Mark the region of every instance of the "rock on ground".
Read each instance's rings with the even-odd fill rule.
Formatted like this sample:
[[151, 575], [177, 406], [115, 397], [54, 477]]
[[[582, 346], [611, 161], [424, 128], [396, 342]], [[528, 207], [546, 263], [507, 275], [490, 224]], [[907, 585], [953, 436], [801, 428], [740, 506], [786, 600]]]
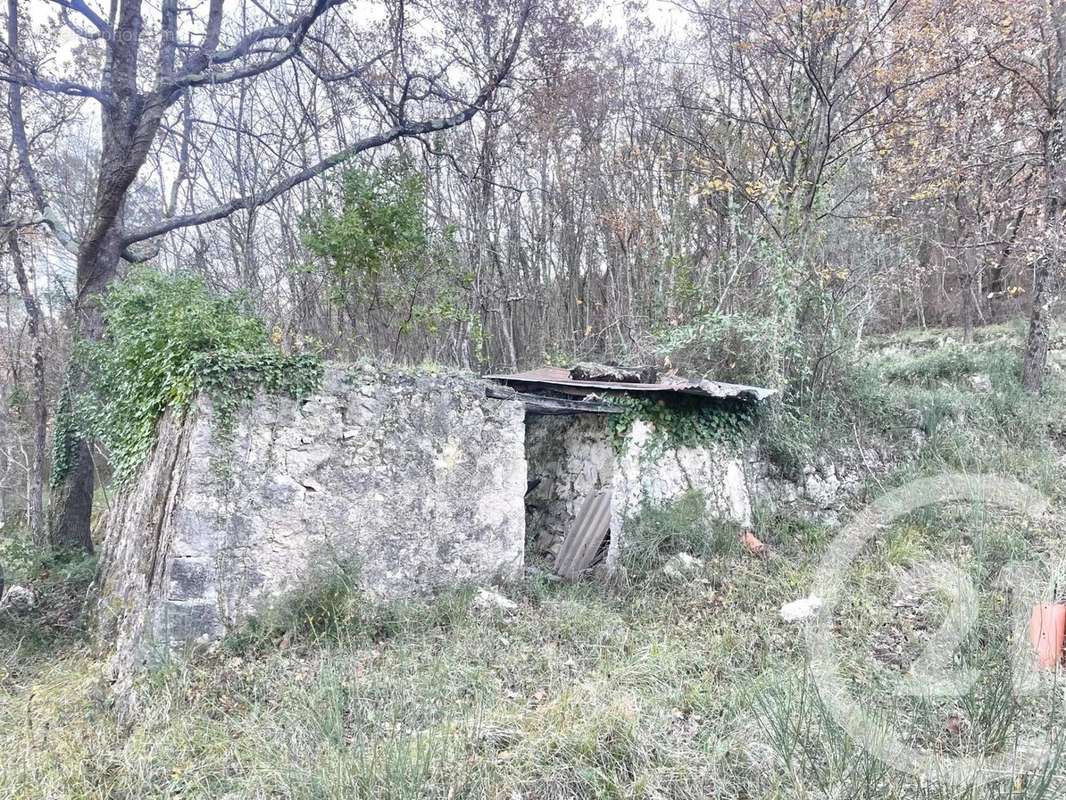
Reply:
[[821, 609], [823, 602], [820, 598], [812, 596], [793, 601], [782, 606], [779, 613], [782, 619], [787, 622], [798, 622], [803, 621], [812, 617]]
[[979, 373], [970, 376], [970, 383], [975, 392], [981, 393], [990, 393], [993, 389], [992, 381], [990, 375], [983, 373]]
[[506, 611], [512, 611], [518, 608], [518, 604], [501, 594], [497, 592], [484, 588], [480, 588], [473, 601], [474, 608], [485, 610], [489, 610], [496, 609]]
[[0, 611], [7, 611], [17, 614], [23, 614], [31, 611], [37, 606], [37, 597], [31, 588], [13, 584], [0, 599]]
[[700, 571], [704, 568], [704, 561], [687, 553], [682, 552], [674, 555], [667, 561], [662, 570], [664, 575], [675, 578], [681, 578], [688, 577]]

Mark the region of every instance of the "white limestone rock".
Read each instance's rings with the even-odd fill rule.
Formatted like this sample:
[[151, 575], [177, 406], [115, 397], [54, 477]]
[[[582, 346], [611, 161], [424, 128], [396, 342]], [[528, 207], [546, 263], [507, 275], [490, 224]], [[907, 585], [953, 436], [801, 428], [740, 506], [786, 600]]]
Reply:
[[780, 609], [779, 614], [784, 621], [792, 623], [797, 622], [801, 622], [811, 618], [821, 609], [823, 602], [820, 598], [813, 596], [799, 599], [783, 605]]
[[689, 578], [696, 574], [703, 571], [705, 564], [703, 560], [693, 556], [691, 554], [682, 552], [674, 555], [666, 562], [662, 569], [663, 574], [674, 579], [682, 579]]
[[518, 604], [500, 593], [484, 588], [479, 588], [473, 600], [473, 605], [475, 609], [484, 610], [515, 611], [518, 607]]
[[26, 614], [34, 610], [37, 605], [36, 595], [32, 588], [19, 585], [11, 585], [0, 599], [0, 611], [6, 611], [17, 615]]

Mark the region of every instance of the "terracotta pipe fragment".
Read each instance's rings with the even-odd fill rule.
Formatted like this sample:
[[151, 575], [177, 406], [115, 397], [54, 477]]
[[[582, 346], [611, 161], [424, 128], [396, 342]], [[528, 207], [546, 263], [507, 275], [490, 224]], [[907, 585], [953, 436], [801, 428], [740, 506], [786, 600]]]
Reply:
[[1044, 669], [1054, 670], [1061, 661], [1066, 630], [1066, 604], [1051, 603], [1034, 606], [1030, 622], [1030, 640], [1036, 652], [1039, 666]]

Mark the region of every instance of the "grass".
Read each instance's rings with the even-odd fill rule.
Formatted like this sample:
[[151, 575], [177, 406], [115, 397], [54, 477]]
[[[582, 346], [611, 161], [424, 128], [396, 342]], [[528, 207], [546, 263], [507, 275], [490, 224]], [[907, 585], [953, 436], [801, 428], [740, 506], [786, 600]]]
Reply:
[[[752, 636], [765, 654], [788, 646], [785, 632], [754, 618], [738, 629], [721, 616], [724, 596], [739, 590], [702, 580], [670, 591], [618, 594], [593, 586], [546, 583], [523, 587], [519, 612], [509, 615], [465, 612], [427, 617], [428, 607], [412, 605], [392, 610], [389, 634], [381, 639], [360, 625], [349, 634], [298, 641], [286, 649], [233, 655], [225, 653], [156, 673], [143, 690], [143, 713], [127, 732], [116, 727], [105, 704], [100, 662], [83, 646], [16, 656], [26, 664], [0, 701], [0, 745], [28, 756], [6, 766], [0, 779], [0, 795], [23, 797], [75, 796], [122, 797], [172, 796], [307, 797], [548, 797], [705, 796], [715, 777], [713, 752], [723, 731], [712, 722], [734, 714], [716, 695], [716, 675], [750, 665]], [[765, 583], [765, 564], [752, 562], [750, 580]]]
[[[776, 555], [767, 561], [736, 553], [709, 557], [705, 570], [688, 583], [641, 582], [620, 591], [593, 585], [535, 582], [510, 590], [521, 606], [514, 614], [475, 612], [466, 593], [457, 592], [432, 605], [408, 604], [380, 612], [389, 623], [335, 628], [327, 636], [305, 629], [286, 647], [227, 650], [158, 671], [142, 686], [142, 711], [127, 729], [117, 725], [108, 706], [103, 663], [81, 642], [5, 652], [0, 700], [0, 747], [14, 755], [0, 774], [0, 797], [365, 797], [696, 798], [817, 797], [839, 785], [854, 797], [957, 797], [953, 789], [930, 790], [863, 755], [830, 719], [806, 670], [804, 641], [775, 614], [781, 604], [805, 593], [813, 560], [800, 548], [774, 537]], [[905, 653], [920, 643], [920, 620], [898, 625], [892, 603], [901, 548], [955, 547], [937, 523], [908, 520], [853, 577], [855, 601], [843, 613], [862, 624], [845, 643], [850, 666], [864, 665], [861, 654], [878, 651], [882, 631], [898, 628]], [[954, 705], [912, 709], [900, 719], [921, 721], [912, 737], [931, 746], [975, 750], [1012, 741], [1018, 720], [1035, 709], [1007, 707], [983, 721], [979, 713], [996, 695], [994, 682]], [[876, 658], [853, 691], [894, 706], [889, 679], [899, 668]], [[968, 726], [964, 743], [943, 740], [944, 719], [958, 707]], [[932, 596], [922, 618], [934, 626], [944, 610]], [[977, 645], [965, 651], [974, 659], [985, 658]]]
[[96, 563], [95, 557], [77, 553], [42, 553], [35, 549], [24, 531], [12, 529], [6, 531], [0, 530], [0, 566], [3, 570], [5, 589], [19, 584], [32, 586], [36, 595], [37, 609], [30, 619], [0, 613], [0, 632], [20, 643], [51, 643], [57, 640], [79, 640], [85, 636], [85, 620], [82, 614], [82, 605], [95, 573]]
[[[75, 629], [31, 630], [26, 622], [0, 621], [0, 798], [540, 798], [731, 798], [735, 799], [894, 798], [901, 800], [1044, 800], [1066, 795], [1066, 771], [1056, 754], [1046, 768], [978, 787], [923, 781], [887, 767], [842, 730], [811, 668], [802, 628], [779, 619], [779, 606], [807, 594], [818, 562], [836, 531], [773, 509], [759, 508], [758, 531], [774, 555], [759, 559], [736, 547], [735, 530], [706, 523], [697, 496], [648, 510], [626, 528], [637, 546], [626, 555], [631, 580], [617, 585], [555, 582], [539, 576], [503, 590], [519, 604], [514, 612], [476, 610], [469, 589], [459, 588], [432, 601], [369, 607], [342, 574], [208, 654], [174, 662], [145, 677], [138, 714], [119, 722], [109, 702], [106, 659]], [[869, 367], [882, 376], [878, 421], [906, 411], [922, 397], [942, 411], [898, 471], [881, 479], [887, 488], [946, 468], [1004, 472], [1048, 492], [1056, 512], [1031, 525], [1011, 515], [966, 507], [921, 509], [897, 521], [868, 545], [846, 574], [847, 592], [834, 617], [846, 690], [909, 745], [946, 756], [1009, 752], [1025, 737], [1060, 741], [1063, 689], [1047, 676], [1031, 694], [1011, 692], [1014, 589], [996, 584], [1003, 567], [1022, 556], [1040, 563], [1062, 585], [1062, 472], [1054, 425], [1057, 387], [1044, 401], [1029, 401], [1014, 392], [993, 367], [999, 355], [976, 344], [963, 370], [948, 368], [884, 347]], [[897, 692], [952, 609], [951, 587], [918, 569], [937, 560], [955, 565], [981, 589], [973, 626], [952, 654], [951, 668], [971, 668], [979, 678], [959, 696], [927, 698]], [[661, 566], [671, 553], [699, 554], [704, 564], [689, 580], [660, 580]], [[993, 393], [975, 393], [966, 376], [974, 364], [993, 375]]]
[[734, 524], [706, 517], [707, 502], [704, 493], [699, 490], [690, 490], [670, 502], [647, 505], [632, 519], [626, 522], [624, 564], [628, 572], [653, 576], [674, 554], [685, 553], [700, 558], [739, 552], [739, 527]]

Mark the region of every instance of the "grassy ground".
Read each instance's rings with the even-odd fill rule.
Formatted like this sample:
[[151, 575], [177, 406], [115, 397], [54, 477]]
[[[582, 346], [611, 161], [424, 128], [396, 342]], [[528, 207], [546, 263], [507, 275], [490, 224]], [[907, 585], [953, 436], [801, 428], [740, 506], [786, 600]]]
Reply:
[[[633, 549], [628, 580], [615, 585], [565, 584], [539, 576], [504, 591], [519, 603], [516, 611], [476, 610], [466, 589], [423, 603], [372, 610], [341, 584], [302, 599], [288, 614], [226, 643], [218, 652], [158, 670], [141, 687], [139, 713], [119, 723], [109, 705], [104, 664], [69, 618], [0, 623], [0, 797], [367, 798], [1050, 798], [1066, 796], [1066, 771], [1055, 754], [1064, 694], [1051, 675], [1022, 691], [1013, 690], [1012, 655], [1016, 587], [996, 585], [1004, 565], [1024, 559], [1045, 569], [1038, 595], [1066, 584], [1059, 562], [1063, 493], [1061, 389], [1034, 403], [1013, 388], [1017, 363], [996, 338], [972, 348], [904, 348], [882, 342], [849, 401], [878, 437], [912, 436], [898, 420], [919, 418], [927, 441], [898, 473], [877, 479], [886, 487], [947, 470], [1003, 473], [1048, 494], [1055, 512], [1033, 524], [1014, 514], [967, 506], [916, 511], [880, 532], [846, 573], [844, 598], [833, 617], [845, 690], [884, 727], [912, 747], [947, 758], [1013, 752], [1028, 738], [1051, 750], [1049, 764], [1029, 773], [1007, 770], [1001, 780], [982, 787], [947, 785], [889, 769], [842, 730], [811, 669], [803, 627], [780, 620], [778, 607], [807, 594], [817, 565], [837, 531], [767, 511], [760, 513], [759, 535], [773, 547], [768, 559], [744, 551], [731, 533], [700, 519], [691, 500], [646, 512], [631, 527], [645, 546]], [[952, 564], [979, 589], [975, 618], [945, 667], [977, 676], [960, 695], [932, 698], [899, 693], [946, 621], [954, 626], [951, 586], [919, 568], [938, 561]], [[684, 579], [664, 576], [660, 566], [673, 550], [697, 552], [705, 565]], [[38, 581], [76, 587], [84, 572], [76, 564]], [[990, 375], [993, 392], [976, 392], [969, 381], [974, 371]]]

